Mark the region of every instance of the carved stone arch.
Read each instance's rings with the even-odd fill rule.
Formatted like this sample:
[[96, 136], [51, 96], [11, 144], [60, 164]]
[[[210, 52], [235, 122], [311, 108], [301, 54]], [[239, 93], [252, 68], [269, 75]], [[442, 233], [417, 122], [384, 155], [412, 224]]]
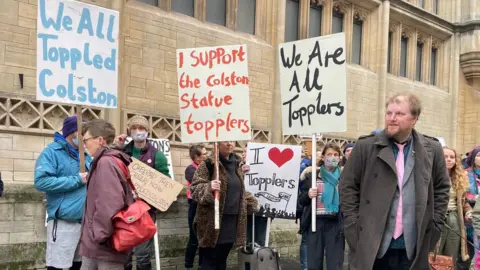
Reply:
[[334, 0], [333, 5], [333, 11], [336, 12], [344, 14], [347, 14], [348, 12], [351, 8], [351, 4], [344, 0]]
[[411, 38], [414, 36], [415, 32], [413, 29], [407, 26], [403, 26], [402, 29], [402, 37]]
[[399, 22], [391, 21], [389, 27], [389, 31], [394, 33], [399, 29], [401, 24]]
[[327, 4], [327, 0], [311, 0], [310, 3], [313, 7], [313, 5], [320, 6], [326, 6]]
[[364, 21], [367, 20], [368, 16], [370, 12], [366, 9], [362, 8], [358, 6], [355, 6], [354, 9], [354, 20]]
[[432, 48], [438, 49], [439, 47], [440, 49], [441, 41], [435, 38], [432, 38]]
[[417, 43], [420, 44], [426, 44], [428, 41], [429, 36], [423, 33], [418, 32], [417, 35]]

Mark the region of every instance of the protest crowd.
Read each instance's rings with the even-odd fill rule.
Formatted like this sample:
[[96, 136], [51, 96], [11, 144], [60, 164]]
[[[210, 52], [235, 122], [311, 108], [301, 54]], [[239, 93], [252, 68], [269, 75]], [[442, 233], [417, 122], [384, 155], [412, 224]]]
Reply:
[[[428, 269], [431, 252], [450, 258], [458, 269], [468, 269], [475, 263], [477, 236], [476, 232], [480, 231], [480, 204], [476, 204], [480, 179], [480, 146], [463, 156], [453, 148], [441, 145], [436, 138], [421, 134], [413, 128], [421, 113], [421, 104], [416, 96], [406, 93], [392, 96], [386, 103], [385, 127], [359, 138], [355, 144], [348, 144], [342, 149], [334, 143], [327, 144], [313, 156], [304, 152], [300, 167], [298, 193], [295, 217], [299, 224], [301, 269], [343, 269], [344, 262], [348, 261], [349, 269]], [[46, 229], [48, 233], [46, 260], [48, 269], [132, 269], [132, 255], [135, 259], [136, 269], [152, 269], [153, 235], [134, 246], [130, 243], [126, 249], [119, 249], [114, 238], [120, 228], [113, 221], [117, 214], [140, 199], [135, 196], [127, 168], [134, 158], [170, 178], [166, 157], [149, 142], [149, 126], [146, 117], [136, 115], [129, 120], [127, 134], [117, 134], [112, 125], [99, 118], [82, 124], [83, 141], [79, 141], [77, 116], [65, 117], [61, 133], [55, 133], [53, 142], [46, 147], [37, 160], [35, 172], [35, 188], [46, 194], [48, 220]], [[256, 245], [264, 248], [268, 224], [274, 216], [261, 211], [256, 197], [246, 190], [244, 180], [252, 165], [248, 161], [248, 144], [241, 155], [234, 152], [234, 142], [218, 142], [219, 173], [215, 172], [215, 154], [208, 152], [204, 143], [190, 146], [189, 153], [192, 163], [184, 169], [187, 183], [189, 238], [185, 253], [185, 269], [193, 269], [198, 249], [198, 266], [202, 269], [227, 269], [227, 258], [233, 249], [244, 247], [254, 237]], [[214, 194], [220, 191], [220, 230], [214, 228]], [[85, 173], [80, 173], [79, 143], [85, 145]], [[155, 223], [157, 209], [150, 205], [146, 211], [135, 213], [145, 215]], [[312, 216], [312, 198], [317, 198], [315, 216]], [[316, 219], [316, 232], [311, 231], [312, 219]], [[311, 179], [316, 175], [316, 186], [312, 188]], [[348, 244], [348, 258], [343, 256]], [[312, 162], [316, 163], [315, 173], [312, 169]], [[139, 226], [131, 230], [143, 230]]]

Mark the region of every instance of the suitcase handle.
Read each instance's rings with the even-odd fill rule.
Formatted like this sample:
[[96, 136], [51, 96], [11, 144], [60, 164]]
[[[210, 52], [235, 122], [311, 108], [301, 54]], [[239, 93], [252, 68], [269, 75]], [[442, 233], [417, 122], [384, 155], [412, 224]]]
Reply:
[[252, 250], [254, 253], [255, 247], [255, 211], [252, 215]]

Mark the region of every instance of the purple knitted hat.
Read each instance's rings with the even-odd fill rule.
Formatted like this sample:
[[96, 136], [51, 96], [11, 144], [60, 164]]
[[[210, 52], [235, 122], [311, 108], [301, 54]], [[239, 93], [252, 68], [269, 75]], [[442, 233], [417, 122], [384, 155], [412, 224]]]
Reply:
[[77, 131], [77, 117], [75, 116], [71, 116], [66, 118], [65, 118], [63, 122], [63, 126], [62, 131], [63, 135], [65, 138], [71, 134]]

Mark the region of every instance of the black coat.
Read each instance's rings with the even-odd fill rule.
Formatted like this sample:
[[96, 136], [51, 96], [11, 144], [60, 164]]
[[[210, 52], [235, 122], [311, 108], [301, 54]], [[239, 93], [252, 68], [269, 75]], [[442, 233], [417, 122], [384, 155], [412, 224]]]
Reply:
[[[384, 132], [376, 135], [361, 137], [358, 141], [350, 156], [349, 160], [343, 170], [339, 186], [340, 192], [340, 206], [345, 218], [345, 224], [344, 233], [350, 248], [350, 269], [356, 270], [372, 269], [384, 232], [390, 208], [398, 183], [396, 173], [395, 160], [390, 141]], [[414, 130], [412, 134], [413, 138], [415, 165], [413, 173], [415, 177], [415, 193], [417, 232], [416, 253], [410, 269], [415, 270], [429, 269], [428, 258], [429, 253], [435, 246], [440, 237], [446, 214], [449, 199], [450, 181], [446, 168], [442, 147], [437, 139], [420, 134]]]
[[1, 171], [0, 174], [0, 197], [3, 196], [4, 186], [3, 179], [2, 181]]

